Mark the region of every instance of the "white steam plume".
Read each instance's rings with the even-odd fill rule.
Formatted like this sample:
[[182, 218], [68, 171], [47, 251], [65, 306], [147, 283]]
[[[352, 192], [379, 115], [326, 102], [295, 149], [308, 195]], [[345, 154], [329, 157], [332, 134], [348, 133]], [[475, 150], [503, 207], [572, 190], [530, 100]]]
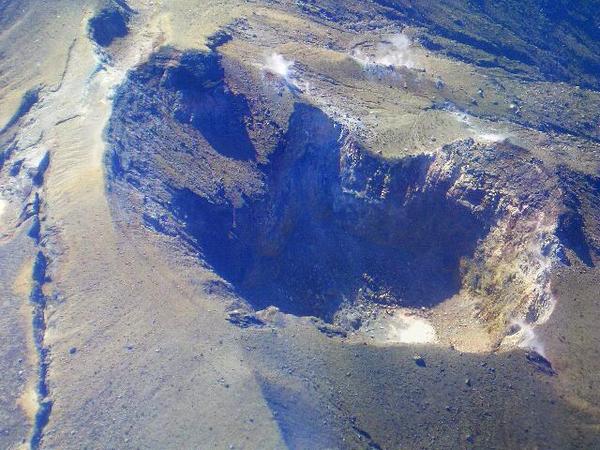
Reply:
[[285, 58], [285, 57], [278, 53], [273, 52], [273, 53], [266, 57], [263, 67], [264, 71], [278, 76], [284, 79], [289, 82], [293, 76], [292, 71], [293, 65], [294, 67], [294, 62]]
[[386, 41], [380, 43], [377, 48], [374, 62], [379, 65], [411, 68], [415, 67], [413, 51], [411, 49], [412, 42], [409, 37], [404, 34], [398, 34], [389, 37]]

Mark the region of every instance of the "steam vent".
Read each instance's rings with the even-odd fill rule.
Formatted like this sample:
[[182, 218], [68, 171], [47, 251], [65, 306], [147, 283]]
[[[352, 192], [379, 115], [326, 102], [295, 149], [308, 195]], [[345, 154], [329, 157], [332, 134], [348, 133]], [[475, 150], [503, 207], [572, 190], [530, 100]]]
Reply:
[[600, 449], [600, 2], [589, 0], [0, 0], [0, 450], [191, 449], [239, 450]]

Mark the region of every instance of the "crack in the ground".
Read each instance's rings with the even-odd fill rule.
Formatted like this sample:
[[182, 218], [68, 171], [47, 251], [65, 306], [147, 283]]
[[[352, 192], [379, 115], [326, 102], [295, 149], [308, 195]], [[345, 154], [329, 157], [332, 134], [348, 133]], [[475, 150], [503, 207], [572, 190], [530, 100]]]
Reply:
[[41, 249], [37, 254], [32, 273], [33, 287], [30, 296], [30, 300], [33, 308], [32, 317], [32, 328], [34, 343], [38, 358], [38, 378], [36, 386], [36, 391], [38, 399], [38, 409], [36, 413], [33, 425], [30, 443], [31, 449], [38, 449], [40, 446], [45, 426], [47, 425], [52, 408], [52, 402], [49, 397], [49, 391], [47, 379], [47, 375], [49, 366], [49, 349], [45, 344], [46, 320], [45, 321], [46, 298], [43, 292], [43, 286], [46, 280], [47, 258]]
[[[40, 214], [41, 204], [39, 187], [43, 184], [45, 170], [36, 175], [37, 180], [35, 184], [38, 188], [32, 201], [27, 204], [23, 212], [24, 217], [22, 223], [26, 220], [32, 220], [27, 234], [34, 241], [37, 252], [32, 268], [31, 279], [32, 285], [29, 297], [32, 310], [32, 336], [37, 358], [37, 381], [34, 386], [37, 399], [37, 409], [32, 426], [30, 441], [30, 448], [34, 450], [40, 448], [45, 426], [48, 424], [53, 404], [49, 396], [49, 389], [47, 377], [50, 361], [50, 351], [45, 341], [47, 324], [46, 319], [46, 313], [47, 299], [44, 293], [44, 286], [48, 279], [47, 273], [48, 263], [47, 253], [41, 232], [41, 221]], [[46, 154], [46, 169], [49, 163], [49, 154]]]
[[68, 72], [70, 63], [71, 63], [72, 55], [74, 48], [77, 42], [77, 37], [71, 43], [68, 49], [67, 55], [67, 59], [66, 59], [64, 68], [58, 83], [56, 87], [50, 90], [51, 93], [55, 93], [59, 91], [62, 87], [65, 79]]

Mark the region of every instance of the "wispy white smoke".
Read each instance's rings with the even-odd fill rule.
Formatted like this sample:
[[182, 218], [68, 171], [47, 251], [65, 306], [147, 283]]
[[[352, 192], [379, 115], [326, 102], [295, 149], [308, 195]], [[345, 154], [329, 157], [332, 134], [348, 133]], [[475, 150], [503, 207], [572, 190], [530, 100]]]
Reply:
[[386, 41], [381, 42], [377, 47], [377, 49], [374, 62], [379, 65], [411, 68], [415, 67], [413, 51], [411, 49], [412, 42], [409, 37], [404, 34], [398, 34], [389, 37]]
[[416, 67], [415, 57], [410, 38], [404, 34], [397, 34], [388, 37], [377, 45], [374, 50], [364, 49], [358, 48], [354, 49], [351, 56], [357, 62], [369, 73], [373, 73], [377, 75], [394, 73], [387, 70], [390, 68], [398, 68], [402, 67], [411, 69]]
[[518, 347], [525, 349], [534, 350], [539, 354], [545, 357], [544, 345], [540, 338], [536, 334], [534, 330], [534, 325], [528, 324], [521, 320], [515, 322], [513, 322], [513, 326], [517, 326], [519, 328], [519, 332], [516, 335], [518, 342]]
[[461, 124], [471, 132], [473, 137], [477, 140], [484, 143], [496, 143], [505, 141], [512, 136], [508, 133], [500, 133], [494, 128], [488, 128], [473, 120], [473, 117], [465, 113], [451, 110], [455, 120]]
[[490, 143], [502, 142], [506, 140], [507, 136], [502, 134], [494, 133], [481, 133], [477, 135], [477, 139], [484, 142], [492, 142]]
[[275, 52], [265, 58], [265, 62], [263, 66], [263, 70], [267, 72], [278, 76], [284, 79], [289, 82], [292, 77], [292, 69], [294, 65], [293, 61], [285, 59], [285, 57], [278, 53]]

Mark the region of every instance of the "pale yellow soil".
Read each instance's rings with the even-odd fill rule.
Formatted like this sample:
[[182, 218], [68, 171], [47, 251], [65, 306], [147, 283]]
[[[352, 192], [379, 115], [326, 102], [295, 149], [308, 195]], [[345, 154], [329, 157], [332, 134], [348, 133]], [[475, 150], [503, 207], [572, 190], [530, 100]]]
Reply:
[[[137, 433], [158, 447], [228, 442], [241, 446], [251, 437], [259, 448], [274, 448], [281, 444], [279, 433], [249, 368], [239, 362], [243, 355], [228, 329], [210, 327], [217, 320], [222, 320], [222, 305], [210, 305], [183, 283], [172, 281], [167, 274], [172, 270], [155, 263], [125, 239], [114, 227], [106, 196], [103, 161], [105, 146], [102, 133], [109, 117], [113, 90], [123, 79], [128, 69], [143, 61], [156, 46], [165, 42], [165, 17], [149, 3], [136, 3], [135, 32], [118, 46], [111, 65], [97, 72], [98, 59], [93, 46], [87, 39], [77, 39], [60, 89], [47, 97], [35, 114], [37, 119], [31, 127], [45, 130], [43, 144], [51, 150], [51, 166], [46, 179], [46, 226], [59, 230], [56, 238], [62, 252], [53, 263], [57, 269], [48, 290], [57, 289], [65, 301], [47, 306], [48, 327], [45, 342], [53, 351], [48, 381], [52, 390], [53, 408], [50, 422], [45, 431], [45, 440], [47, 448], [73, 448], [85, 436], [68, 434], [72, 428], [83, 429], [98, 411], [88, 407], [91, 398], [108, 406], [120, 402], [142, 405], [151, 401], [157, 409], [171, 411], [171, 418], [132, 415], [127, 422], [118, 423], [99, 440], [104, 444], [122, 448]], [[30, 416], [35, 402], [28, 390], [22, 397], [22, 405]], [[128, 366], [127, 372], [139, 374], [133, 377], [114, 379], [115, 370], [124, 364]], [[120, 392], [106, 393], [106, 386], [111, 383], [121, 385]], [[127, 342], [136, 347], [130, 356], [125, 348]], [[200, 366], [194, 364], [195, 358], [209, 361]], [[69, 356], [70, 347], [77, 347], [76, 355]], [[131, 420], [137, 420], [134, 431], [130, 429]]]

